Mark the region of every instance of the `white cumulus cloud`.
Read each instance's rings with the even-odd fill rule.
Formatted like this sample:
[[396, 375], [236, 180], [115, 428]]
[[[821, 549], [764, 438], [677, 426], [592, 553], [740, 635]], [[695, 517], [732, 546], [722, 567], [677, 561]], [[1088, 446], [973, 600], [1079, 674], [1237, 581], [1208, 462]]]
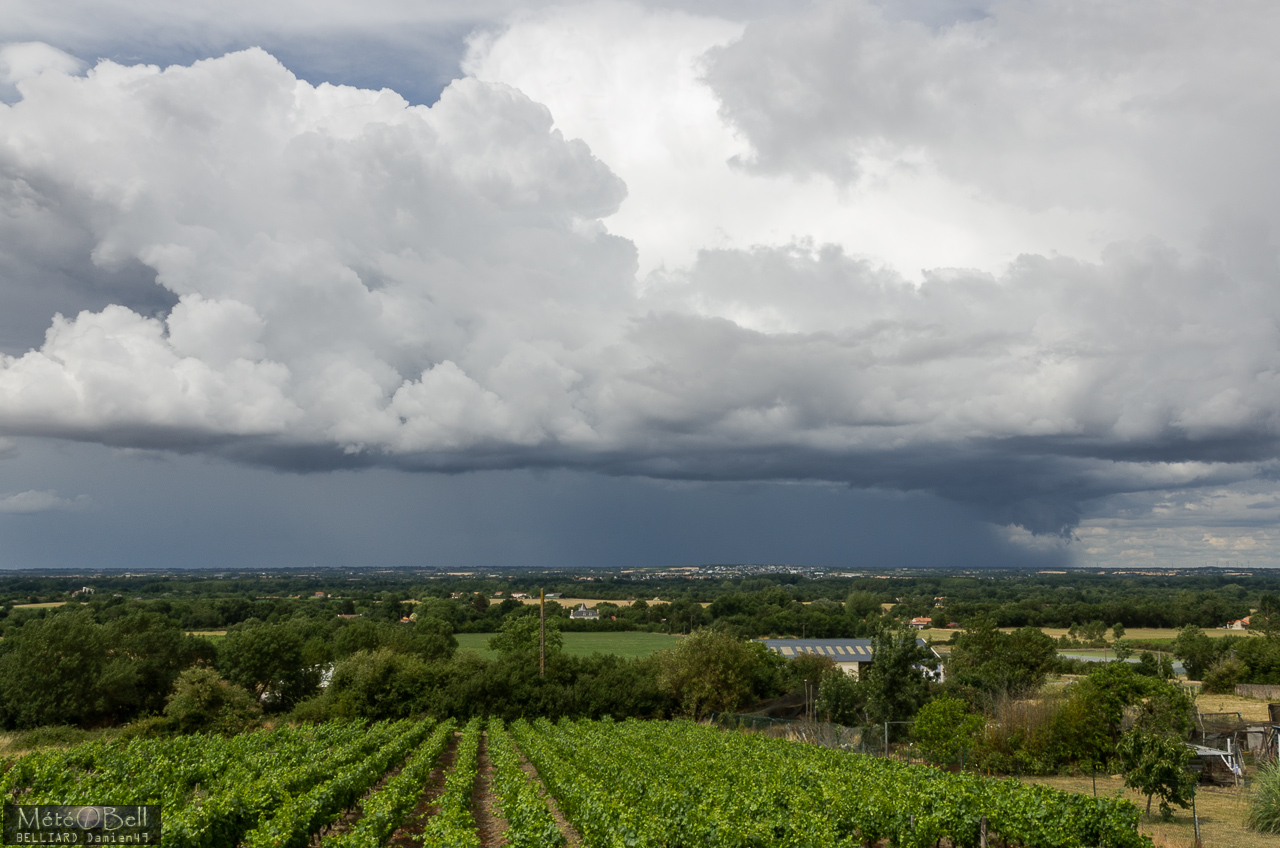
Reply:
[[[1275, 173], [1269, 162], [1271, 86], [1240, 89], [1223, 24], [1192, 46], [1176, 9], [1141, 8], [1166, 24], [1158, 38], [1136, 30], [1126, 12], [1080, 14], [1061, 32], [1107, 39], [1083, 51], [1053, 51], [1035, 22], [1053, 23], [1060, 12], [1002, 5], [981, 21], [927, 29], [859, 4], [801, 6], [765, 25], [609, 3], [533, 12], [473, 39], [467, 70], [431, 107], [410, 105], [396, 93], [306, 83], [261, 49], [169, 68], [100, 62], [88, 71], [55, 66], [21, 81], [21, 100], [0, 110], [0, 296], [18, 292], [54, 269], [92, 294], [100, 271], [140, 298], [49, 317], [43, 343], [0, 358], [0, 433], [62, 436], [124, 446], [204, 450], [275, 465], [376, 463], [443, 469], [562, 466], [681, 479], [822, 479], [872, 487], [929, 490], [979, 506], [993, 519], [1043, 533], [1077, 525], [1087, 503], [1118, 494], [1232, 485], [1269, 475], [1280, 426], [1280, 258], [1264, 196]], [[1173, 57], [1216, 71], [1189, 87]], [[1059, 225], [1070, 251], [1054, 251], [1046, 235]], [[144, 288], [166, 294], [154, 309], [139, 307]], [[1262, 38], [1235, 18], [1240, 39]]]

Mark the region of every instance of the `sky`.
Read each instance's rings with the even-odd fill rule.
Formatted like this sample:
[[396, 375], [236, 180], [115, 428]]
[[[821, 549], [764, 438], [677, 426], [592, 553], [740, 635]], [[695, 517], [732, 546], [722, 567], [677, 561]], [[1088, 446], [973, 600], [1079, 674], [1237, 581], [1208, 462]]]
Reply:
[[1280, 566], [1280, 166], [1280, 7], [1249, 1], [842, 2], [210, 2], [2, 0], [0, 20], [0, 568], [410, 566], [555, 568], [753, 562], [845, 567]]

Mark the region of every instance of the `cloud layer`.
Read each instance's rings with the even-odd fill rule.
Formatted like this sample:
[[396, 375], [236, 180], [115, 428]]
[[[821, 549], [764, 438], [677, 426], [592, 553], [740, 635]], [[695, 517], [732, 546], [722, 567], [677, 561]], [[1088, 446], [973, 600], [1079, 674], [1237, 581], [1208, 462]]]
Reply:
[[[0, 54], [22, 99], [0, 109], [0, 295], [34, 315], [44, 301], [23, 299], [45, 279], [66, 292], [39, 346], [13, 346], [0, 362], [0, 430], [130, 446], [201, 450], [289, 468], [375, 464], [445, 470], [554, 466], [682, 479], [825, 479], [866, 487], [932, 491], [979, 507], [992, 520], [1047, 533], [1074, 527], [1086, 502], [1119, 494], [1233, 485], [1273, 475], [1280, 401], [1280, 274], [1274, 218], [1276, 107], [1269, 14], [1149, 5], [995, 5], [982, 20], [937, 27], [892, 18], [868, 3], [817, 4], [750, 24], [612, 4], [547, 9], [473, 38], [467, 70], [431, 107], [410, 105], [396, 93], [306, 83], [260, 49], [165, 69], [100, 62], [81, 76], [71, 58], [26, 44]], [[1069, 253], [1053, 252], [1045, 233], [1060, 233]]]

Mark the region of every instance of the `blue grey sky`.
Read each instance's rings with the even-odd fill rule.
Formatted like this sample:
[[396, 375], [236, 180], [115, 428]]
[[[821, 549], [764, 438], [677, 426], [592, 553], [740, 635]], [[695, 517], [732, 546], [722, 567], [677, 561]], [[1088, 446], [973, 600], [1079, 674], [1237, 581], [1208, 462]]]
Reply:
[[1276, 208], [1280, 14], [1251, 3], [952, 2], [227, 3], [81, 2], [58, 6], [9, 0], [0, 27], [0, 333], [0, 567], [400, 565], [535, 567], [780, 562], [839, 567], [1274, 564], [1280, 551], [1276, 474], [1280, 261]]

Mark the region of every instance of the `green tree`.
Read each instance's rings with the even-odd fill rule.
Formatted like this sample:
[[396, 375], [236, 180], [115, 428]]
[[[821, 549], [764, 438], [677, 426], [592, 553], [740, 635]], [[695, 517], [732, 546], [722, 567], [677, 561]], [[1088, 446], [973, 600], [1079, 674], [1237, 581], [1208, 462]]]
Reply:
[[163, 713], [176, 730], [184, 733], [207, 732], [234, 734], [254, 726], [261, 718], [262, 710], [258, 700], [245, 690], [226, 681], [210, 667], [191, 667], [178, 676]]
[[299, 633], [287, 624], [271, 625], [250, 621], [231, 629], [218, 648], [217, 669], [231, 682], [244, 688], [276, 709], [287, 709], [317, 691], [322, 669], [305, 664], [303, 656], [304, 641]]
[[[0, 720], [6, 728], [25, 729], [54, 724], [87, 724], [101, 721], [108, 715], [117, 695], [126, 696], [136, 690], [137, 682], [128, 665], [120, 665], [107, 676], [107, 653], [101, 630], [89, 609], [82, 608], [31, 621], [0, 643]], [[113, 689], [103, 691], [104, 681]]]
[[984, 716], [967, 713], [964, 702], [951, 697], [940, 697], [930, 702], [920, 709], [916, 716], [912, 730], [917, 746], [926, 759], [937, 765], [944, 765], [956, 761], [962, 749], [973, 750], [985, 726]]
[[1123, 623], [1117, 622], [1112, 625], [1113, 639], [1118, 641], [1124, 638], [1126, 631]]
[[816, 708], [819, 715], [829, 721], [848, 726], [861, 725], [868, 722], [866, 711], [866, 687], [850, 675], [838, 672], [824, 675], [820, 679]]
[[952, 649], [947, 661], [948, 676], [955, 683], [973, 688], [990, 695], [1006, 693], [1017, 694], [1040, 687], [1056, 660], [1057, 653], [1052, 639], [1036, 628], [1026, 626], [1008, 635], [999, 630], [990, 618], [982, 618], [970, 622], [965, 632], [952, 637]]
[[1210, 638], [1196, 625], [1186, 625], [1179, 633], [1171, 647], [1172, 654], [1183, 662], [1188, 678], [1192, 680], [1204, 680], [1205, 676], [1212, 667], [1221, 661], [1236, 640], [1232, 637]]
[[[534, 614], [516, 617], [509, 617], [503, 622], [500, 632], [488, 640], [488, 648], [505, 657], [536, 661], [539, 655], [541, 623], [539, 617]], [[561, 652], [563, 648], [563, 636], [559, 628], [558, 620], [547, 617], [545, 629], [546, 653], [548, 657]]]
[[865, 675], [866, 711], [873, 723], [909, 720], [928, 698], [928, 685], [922, 666], [936, 660], [931, 651], [919, 643], [915, 629], [906, 627], [894, 629], [884, 628], [873, 638], [874, 660]]
[[850, 617], [856, 619], [871, 619], [878, 618], [882, 611], [880, 598], [871, 592], [861, 591], [852, 591], [847, 597], [844, 605], [845, 613]]
[[728, 712], [740, 708], [752, 695], [752, 680], [755, 667], [765, 659], [747, 642], [722, 631], [699, 629], [680, 641], [677, 646], [660, 654], [659, 689], [677, 700], [683, 713], [695, 719], [705, 718], [710, 712]]
[[1152, 797], [1159, 796], [1161, 817], [1167, 820], [1172, 817], [1171, 802], [1184, 808], [1188, 807], [1195, 790], [1195, 776], [1190, 770], [1191, 752], [1179, 739], [1165, 733], [1154, 733], [1135, 728], [1123, 734], [1117, 749], [1125, 775], [1125, 785], [1147, 795], [1147, 814], [1150, 815]]

